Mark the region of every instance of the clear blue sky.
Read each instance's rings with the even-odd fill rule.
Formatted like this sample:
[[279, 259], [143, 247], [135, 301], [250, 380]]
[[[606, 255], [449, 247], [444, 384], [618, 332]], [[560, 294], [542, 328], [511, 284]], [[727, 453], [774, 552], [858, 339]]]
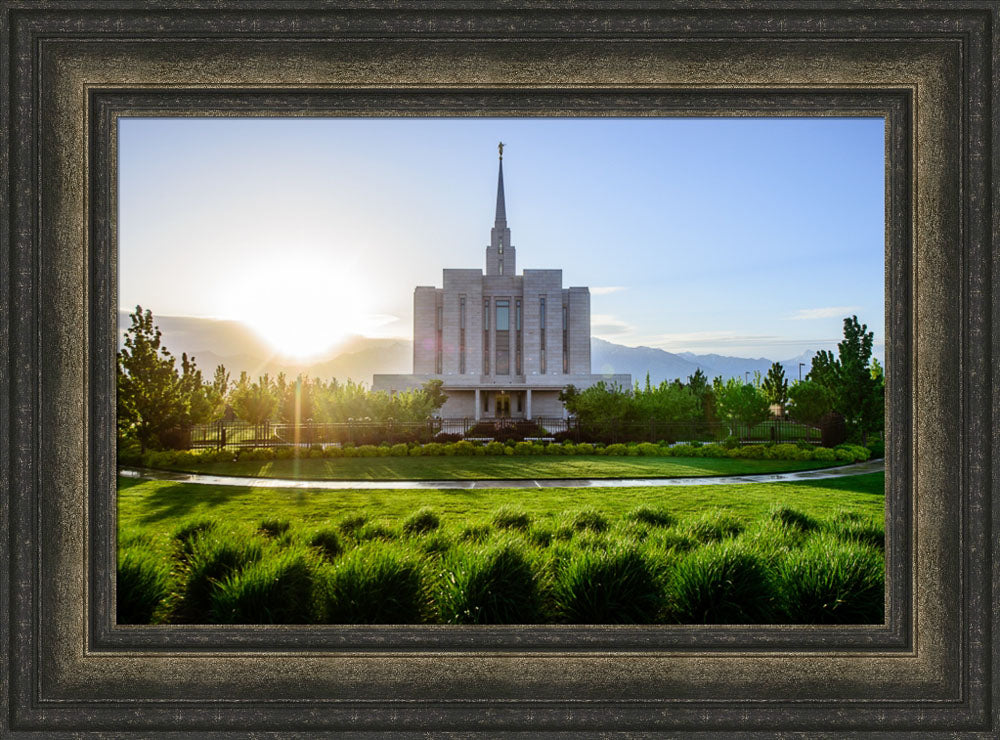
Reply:
[[844, 316], [854, 313], [873, 330], [879, 355], [884, 336], [884, 127], [882, 119], [809, 118], [677, 119], [122, 119], [120, 125], [120, 303], [125, 309], [140, 303], [157, 314], [226, 317], [261, 325], [262, 315], [319, 332], [411, 337], [413, 286], [441, 284], [441, 268], [481, 268], [494, 216], [498, 140], [504, 141], [506, 206], [519, 268], [563, 268], [565, 285], [590, 286], [594, 335], [623, 344], [778, 359], [836, 345]]

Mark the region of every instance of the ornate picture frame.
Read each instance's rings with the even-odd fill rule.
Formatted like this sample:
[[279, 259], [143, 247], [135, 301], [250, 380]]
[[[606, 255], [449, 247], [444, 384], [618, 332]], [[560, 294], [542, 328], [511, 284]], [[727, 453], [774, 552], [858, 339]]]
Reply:
[[[0, 642], [6, 661], [0, 730], [16, 738], [42, 733], [114, 736], [374, 733], [400, 735], [433, 732], [769, 735], [898, 735], [992, 737], [1000, 726], [994, 700], [997, 656], [994, 499], [1000, 436], [995, 429], [998, 307], [996, 296], [996, 60], [998, 6], [990, 2], [744, 2], [398, 3], [380, 0], [331, 3], [201, 2], [155, 4], [90, 0], [64, 4], [2, 1], [3, 250], [0, 254], [1, 342], [5, 362], [0, 399], [0, 510], [8, 588], [0, 591]], [[123, 115], [195, 115], [878, 115], [886, 119], [887, 620], [879, 626], [323, 627], [139, 627], [114, 624], [114, 361], [116, 322], [116, 121]]]

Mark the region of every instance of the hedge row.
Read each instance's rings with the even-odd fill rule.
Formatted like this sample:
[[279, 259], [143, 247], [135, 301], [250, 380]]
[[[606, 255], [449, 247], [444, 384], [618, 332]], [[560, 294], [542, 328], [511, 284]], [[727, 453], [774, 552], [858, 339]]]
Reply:
[[868, 448], [858, 445], [846, 444], [833, 448], [814, 447], [808, 444], [768, 444], [733, 447], [717, 444], [684, 443], [671, 446], [664, 443], [595, 444], [566, 442], [559, 444], [521, 441], [510, 445], [494, 441], [483, 444], [464, 441], [443, 443], [345, 446], [314, 446], [310, 448], [283, 447], [216, 451], [209, 449], [198, 451], [151, 451], [144, 454], [123, 453], [118, 456], [120, 464], [141, 465], [152, 468], [194, 467], [202, 464], [219, 462], [285, 460], [298, 457], [319, 458], [434, 456], [558, 456], [591, 455], [604, 456], [693, 457], [813, 461], [850, 463], [869, 459], [871, 453]]

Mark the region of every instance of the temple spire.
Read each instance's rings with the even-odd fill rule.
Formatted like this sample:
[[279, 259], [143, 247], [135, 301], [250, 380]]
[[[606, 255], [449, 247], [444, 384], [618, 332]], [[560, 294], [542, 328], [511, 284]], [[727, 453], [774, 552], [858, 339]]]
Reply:
[[495, 224], [495, 228], [506, 229], [506, 218], [502, 163], [504, 143], [500, 142], [498, 146], [499, 154], [499, 167]]
[[498, 146], [499, 162], [495, 224], [491, 231], [490, 243], [486, 251], [486, 276], [514, 276], [516, 268], [515, 250], [510, 241], [510, 231], [507, 227], [502, 162], [504, 145], [501, 141]]

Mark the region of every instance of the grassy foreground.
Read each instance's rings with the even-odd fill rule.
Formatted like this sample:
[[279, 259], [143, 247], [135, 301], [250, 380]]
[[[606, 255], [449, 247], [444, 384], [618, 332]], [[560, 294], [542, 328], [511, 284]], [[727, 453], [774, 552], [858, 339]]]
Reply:
[[392, 491], [300, 491], [119, 480], [119, 622], [136, 623], [881, 623], [884, 591], [884, 473], [811, 482], [679, 487]]
[[615, 457], [593, 456], [557, 457], [392, 457], [312, 458], [262, 461], [246, 460], [171, 465], [169, 469], [206, 474], [250, 477], [322, 480], [460, 480], [483, 479], [555, 479], [678, 477], [756, 474], [816, 469], [845, 463], [841, 461], [746, 459], [691, 457]]

